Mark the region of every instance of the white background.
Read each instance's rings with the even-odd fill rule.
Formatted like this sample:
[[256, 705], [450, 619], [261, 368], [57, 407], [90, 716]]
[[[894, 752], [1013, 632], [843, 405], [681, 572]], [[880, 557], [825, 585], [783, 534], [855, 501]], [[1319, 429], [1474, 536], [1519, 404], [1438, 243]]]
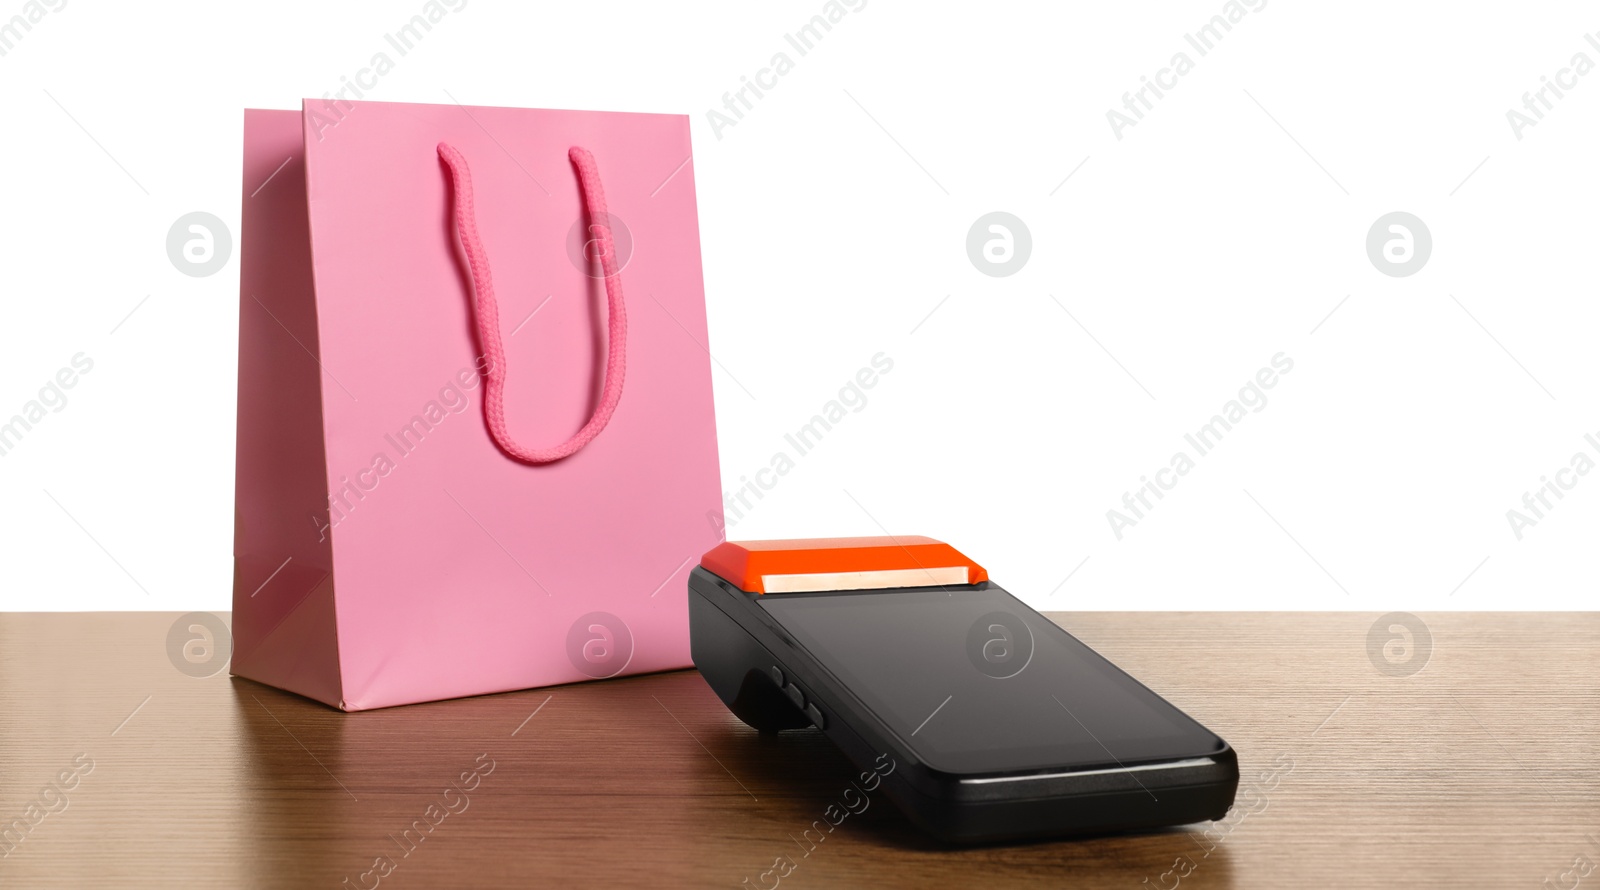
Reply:
[[[366, 95], [375, 100], [660, 111], [692, 115], [724, 484], [732, 491], [880, 351], [895, 369], [728, 534], [736, 539], [920, 532], [954, 542], [1035, 607], [1055, 609], [1577, 609], [1594, 605], [1600, 473], [1585, 478], [1519, 542], [1505, 514], [1600, 431], [1595, 273], [1600, 204], [1595, 158], [1600, 72], [1588, 75], [1518, 140], [1505, 113], [1590, 46], [1600, 16], [1579, 2], [1475, 7], [1367, 2], [1257, 5], [1203, 58], [1184, 41], [1224, 3], [914, 5], [874, 0], [852, 10], [803, 58], [784, 41], [824, 3], [514, 5], [472, 0], [449, 14]], [[180, 275], [165, 253], [168, 226], [191, 210], [214, 212], [238, 234], [242, 107], [294, 108], [351, 78], [424, 3], [70, 3], [47, 14], [0, 58], [0, 270], [0, 422], [18, 410], [79, 351], [95, 362], [69, 398], [0, 460], [0, 609], [228, 609], [230, 594], [238, 256], [211, 278]], [[1280, 351], [1295, 369], [1121, 541], [1105, 516]], [[1380, 275], [1365, 252], [1367, 228], [1394, 209], [1417, 214], [1433, 233], [1432, 258], [1411, 278]], [[1016, 214], [1032, 231], [1032, 257], [1010, 278], [980, 275], [964, 246], [974, 220], [994, 209]], [[1183, 50], [1195, 67], [1119, 140], [1105, 114]], [[707, 113], [783, 50], [795, 65], [735, 126], [715, 133]], [[25, 11], [19, 0], [0, 0], [0, 18]]]

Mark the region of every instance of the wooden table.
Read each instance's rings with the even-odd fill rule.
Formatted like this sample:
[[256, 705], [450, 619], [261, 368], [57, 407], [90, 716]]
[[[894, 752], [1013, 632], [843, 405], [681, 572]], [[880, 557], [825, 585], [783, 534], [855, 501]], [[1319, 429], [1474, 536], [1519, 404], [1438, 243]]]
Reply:
[[[222, 673], [202, 680], [180, 673], [165, 650], [175, 613], [0, 614], [0, 830], [0, 887], [348, 887], [529, 886], [838, 887], [842, 886], [1255, 887], [1597, 887], [1600, 855], [1600, 614], [1424, 614], [1432, 649], [1419, 673], [1399, 640], [1387, 656], [1368, 653], [1376, 614], [1056, 613], [1057, 621], [1230, 741], [1239, 750], [1244, 778], [1235, 812], [1224, 822], [1144, 835], [953, 850], [926, 841], [877, 793], [808, 854], [794, 840], [847, 790], [851, 767], [814, 731], [763, 739], [734, 719], [692, 671], [349, 714]], [[451, 785], [476, 769], [477, 783], [463, 795]]]

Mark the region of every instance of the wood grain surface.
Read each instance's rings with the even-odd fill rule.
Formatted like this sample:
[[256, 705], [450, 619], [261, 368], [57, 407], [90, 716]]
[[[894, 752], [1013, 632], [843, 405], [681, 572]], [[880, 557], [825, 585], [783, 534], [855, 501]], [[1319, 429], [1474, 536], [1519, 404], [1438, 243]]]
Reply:
[[[167, 654], [175, 613], [0, 614], [0, 887], [861, 887], [865, 886], [1206, 888], [1599, 887], [1600, 842], [1600, 614], [1422, 614], [1431, 641], [1392, 641], [1388, 657], [1368, 646], [1378, 615], [1350, 613], [1054, 613], [1066, 628], [1234, 744], [1245, 780], [1228, 820], [1151, 834], [962, 849], [941, 848], [915, 831], [878, 792], [809, 851], [795, 840], [848, 790], [852, 767], [814, 730], [763, 739], [734, 719], [695, 672], [689, 671], [349, 714], [222, 673], [203, 679], [181, 674]], [[1374, 647], [1391, 637], [1388, 622], [1378, 624]], [[462, 796], [462, 773], [477, 778]]]

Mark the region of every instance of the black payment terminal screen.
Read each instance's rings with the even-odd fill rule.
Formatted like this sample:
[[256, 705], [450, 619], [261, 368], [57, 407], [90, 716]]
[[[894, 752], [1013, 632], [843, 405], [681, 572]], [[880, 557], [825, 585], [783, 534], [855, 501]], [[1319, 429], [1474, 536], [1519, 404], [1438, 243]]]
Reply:
[[1048, 769], [1095, 769], [1208, 756], [1225, 748], [1221, 739], [1004, 590], [992, 586], [986, 590], [940, 589], [763, 596], [757, 601], [786, 630], [875, 713], [930, 767], [951, 773], [984, 773]]

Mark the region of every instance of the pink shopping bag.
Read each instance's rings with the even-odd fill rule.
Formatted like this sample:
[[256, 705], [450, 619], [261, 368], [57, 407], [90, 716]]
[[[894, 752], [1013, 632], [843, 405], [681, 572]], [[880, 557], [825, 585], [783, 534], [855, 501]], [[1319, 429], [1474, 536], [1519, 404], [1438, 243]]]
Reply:
[[245, 113], [233, 618], [234, 672], [350, 711], [690, 666], [685, 577], [698, 556], [720, 540], [721, 502], [688, 120], [685, 116], [307, 100], [300, 112], [251, 110]]

